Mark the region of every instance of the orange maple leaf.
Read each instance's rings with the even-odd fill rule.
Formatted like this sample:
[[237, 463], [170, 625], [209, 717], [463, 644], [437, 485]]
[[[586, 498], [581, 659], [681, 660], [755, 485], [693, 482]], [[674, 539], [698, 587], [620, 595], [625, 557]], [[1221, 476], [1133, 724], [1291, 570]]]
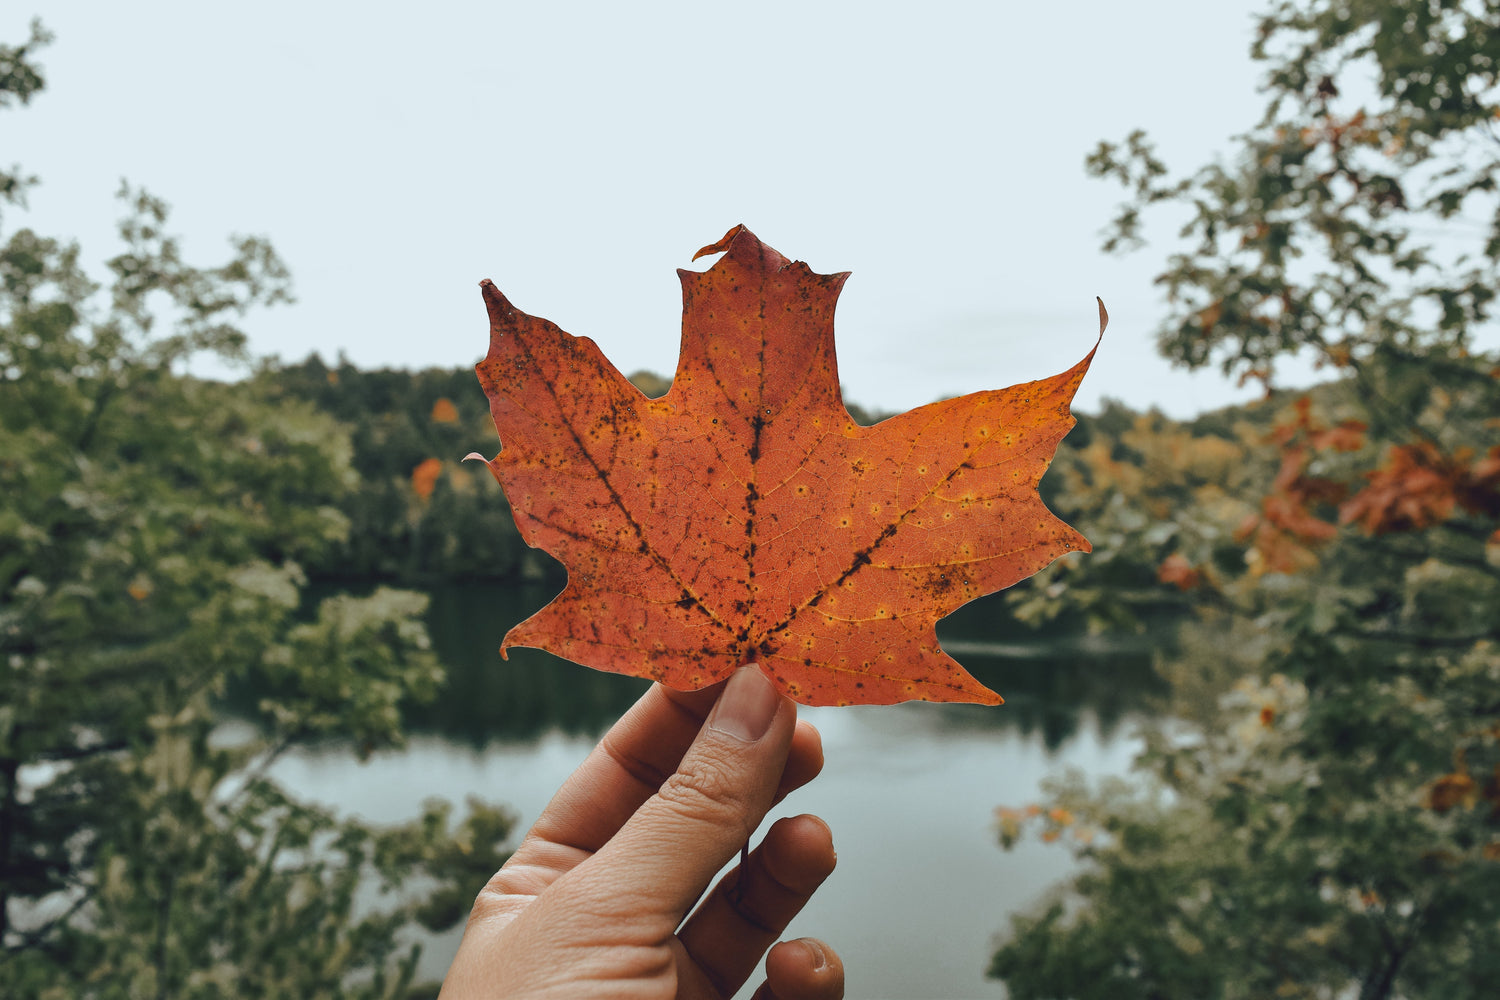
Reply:
[[505, 491], [524, 541], [557, 557], [569, 570], [568, 586], [550, 605], [506, 633], [502, 647], [534, 646], [594, 668], [653, 679], [685, 691], [716, 683], [747, 662], [757, 662], [782, 691], [803, 704], [892, 703], [907, 700], [1001, 702], [938, 646], [934, 623], [970, 600], [1010, 586], [1068, 551], [1089, 550], [1088, 541], [1046, 509], [1035, 488], [1072, 420], [1068, 406], [1093, 356], [1047, 380], [940, 401], [863, 428], [851, 420], [840, 395], [833, 340], [834, 302], [848, 274], [820, 275], [767, 247], [741, 226], [695, 256], [725, 252], [707, 272], [679, 271], [685, 297], [680, 361], [669, 393], [649, 400], [609, 363], [594, 343], [518, 310], [488, 281], [481, 282], [491, 321], [490, 351], [477, 368], [503, 448], [488, 465]]

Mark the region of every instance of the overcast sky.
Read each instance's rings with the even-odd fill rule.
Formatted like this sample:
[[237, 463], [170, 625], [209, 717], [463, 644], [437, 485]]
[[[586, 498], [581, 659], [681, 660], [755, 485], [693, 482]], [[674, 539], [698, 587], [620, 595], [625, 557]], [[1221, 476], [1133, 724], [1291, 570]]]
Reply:
[[364, 366], [449, 367], [474, 364], [486, 349], [487, 325], [476, 283], [488, 276], [521, 308], [595, 339], [620, 370], [674, 370], [681, 308], [676, 269], [738, 222], [818, 272], [853, 271], [838, 308], [838, 349], [847, 398], [872, 408], [902, 409], [943, 396], [1043, 377], [1073, 365], [1095, 340], [1095, 294], [1107, 302], [1113, 324], [1078, 400], [1088, 410], [1106, 396], [1183, 415], [1250, 395], [1211, 373], [1189, 377], [1156, 357], [1152, 335], [1163, 309], [1152, 280], [1167, 252], [1168, 226], [1148, 251], [1120, 260], [1096, 249], [1119, 189], [1084, 176], [1082, 160], [1098, 141], [1147, 127], [1171, 165], [1198, 166], [1258, 116], [1257, 70], [1247, 56], [1256, 4], [1246, 0], [1035, 3], [836, 3], [677, 4], [448, 2], [343, 4], [262, 0], [258, 3], [9, 1], [0, 6], [0, 38], [19, 43], [34, 13], [58, 36], [41, 54], [48, 90], [0, 121], [0, 160], [41, 175], [28, 212], [6, 212], [4, 225], [76, 237], [96, 265], [115, 251], [111, 231], [121, 177], [168, 200], [190, 260], [218, 261], [232, 232], [268, 235], [292, 268], [299, 303], [252, 317], [252, 349], [298, 361], [312, 350]]

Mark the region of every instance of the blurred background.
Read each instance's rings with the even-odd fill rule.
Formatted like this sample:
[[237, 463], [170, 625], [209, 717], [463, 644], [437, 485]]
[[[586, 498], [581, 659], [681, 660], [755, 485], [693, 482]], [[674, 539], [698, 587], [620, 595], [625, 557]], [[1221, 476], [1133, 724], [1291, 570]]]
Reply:
[[667, 390], [677, 354], [680, 266], [738, 222], [817, 272], [853, 271], [838, 308], [839, 376], [856, 420], [1064, 371], [1094, 344], [1097, 294], [1113, 317], [1042, 496], [1095, 546], [943, 621], [942, 644], [1007, 704], [808, 710], [825, 736], [828, 770], [777, 812], [822, 814], [834, 829], [840, 869], [787, 933], [823, 936], [845, 956], [851, 997], [1480, 997], [1500, 973], [1500, 340], [1492, 311], [1500, 282], [1500, 5], [1492, 0], [1105, 5], [761, 5], [753, 11], [681, 5], [368, 4], [356, 18], [333, 6], [59, 3], [0, 14], [0, 804], [0, 991], [7, 996], [433, 996], [470, 902], [558, 785], [645, 685], [520, 649], [501, 662], [500, 636], [558, 592], [562, 568], [518, 540], [503, 494], [464, 454], [499, 447], [472, 369], [488, 343], [477, 281], [491, 277], [519, 307], [589, 337], [650, 396]]

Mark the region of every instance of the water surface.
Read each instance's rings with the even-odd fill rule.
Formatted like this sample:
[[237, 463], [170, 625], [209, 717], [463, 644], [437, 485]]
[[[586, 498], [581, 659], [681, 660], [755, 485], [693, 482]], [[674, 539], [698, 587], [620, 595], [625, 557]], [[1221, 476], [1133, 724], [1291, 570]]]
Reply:
[[[1042, 777], [1073, 766], [1093, 775], [1124, 772], [1136, 749], [1131, 722], [1156, 687], [1145, 651], [1026, 633], [993, 598], [968, 606], [942, 624], [943, 643], [978, 679], [1007, 697], [1004, 707], [929, 704], [801, 710], [823, 733], [827, 763], [823, 775], [778, 806], [771, 818], [811, 811], [829, 821], [839, 856], [838, 869], [786, 934], [824, 937], [844, 956], [850, 998], [1003, 998], [1003, 988], [983, 978], [997, 936], [1008, 927], [1009, 915], [1024, 908], [1072, 869], [1065, 849], [1029, 842], [1007, 854], [996, 845], [993, 809], [1034, 801]], [[546, 589], [478, 586], [435, 591], [428, 623], [451, 678], [442, 698], [410, 715], [416, 735], [407, 748], [360, 763], [351, 748], [329, 746], [287, 757], [275, 772], [293, 791], [372, 821], [395, 822], [414, 816], [423, 800], [435, 796], [459, 802], [471, 795], [509, 804], [525, 829], [607, 726], [645, 689], [643, 682], [590, 671], [535, 651], [515, 650], [506, 662], [495, 653], [505, 630], [551, 596]], [[456, 931], [433, 940], [424, 954], [423, 975], [440, 977], [459, 941]]]

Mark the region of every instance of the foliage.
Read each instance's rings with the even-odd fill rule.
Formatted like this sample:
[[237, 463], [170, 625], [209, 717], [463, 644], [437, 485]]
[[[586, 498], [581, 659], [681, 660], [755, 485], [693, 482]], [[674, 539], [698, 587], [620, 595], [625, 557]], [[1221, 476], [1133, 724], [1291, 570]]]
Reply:
[[[51, 37], [38, 20], [33, 20], [28, 41], [18, 46], [0, 44], [0, 109], [9, 108], [13, 103], [28, 104], [34, 94], [43, 89], [45, 82], [39, 68], [32, 59], [36, 50], [50, 42]], [[35, 183], [35, 178], [22, 174], [18, 166], [7, 169], [0, 168], [0, 204], [24, 204], [25, 189]]]
[[595, 344], [518, 310], [488, 282], [482, 283], [491, 321], [490, 350], [478, 368], [503, 449], [488, 465], [511, 498], [521, 535], [569, 567], [568, 585], [550, 605], [509, 631], [501, 646], [537, 646], [587, 666], [696, 690], [722, 680], [745, 662], [758, 662], [785, 695], [809, 705], [889, 704], [912, 699], [999, 704], [999, 697], [973, 679], [936, 641], [935, 622], [973, 599], [1009, 586], [1086, 541], [1046, 509], [1035, 488], [1060, 439], [1074, 424], [1068, 407], [1094, 354], [1052, 378], [935, 403], [863, 428], [853, 422], [840, 396], [833, 338], [833, 308], [847, 274], [821, 275], [772, 251], [741, 225], [695, 256], [723, 252], [723, 257], [704, 273], [682, 272], [684, 310], [678, 371], [667, 394], [649, 400], [606, 360]]
[[[273, 397], [264, 379], [224, 386], [180, 373], [203, 350], [241, 358], [245, 341], [234, 320], [248, 308], [287, 299], [288, 276], [268, 243], [237, 237], [230, 259], [215, 268], [189, 265], [165, 229], [167, 207], [143, 191], [126, 187], [122, 242], [103, 287], [80, 270], [78, 247], [21, 228], [0, 242], [0, 955], [0, 992], [8, 997], [221, 996], [403, 996], [413, 975], [410, 931], [418, 919], [436, 927], [456, 920], [455, 884], [467, 892], [499, 863], [511, 820], [480, 804], [456, 824], [437, 806], [407, 828], [377, 831], [292, 801], [268, 775], [278, 754], [314, 739], [348, 739], [368, 752], [402, 741], [399, 703], [431, 692], [441, 677], [421, 624], [424, 598], [392, 589], [304, 608], [304, 570], [344, 541], [349, 524], [338, 508], [355, 484], [345, 429], [307, 404]], [[0, 50], [0, 97], [25, 101], [42, 85], [31, 51], [46, 38], [37, 27], [28, 46]], [[271, 687], [248, 726], [225, 729], [219, 704], [228, 686], [249, 677]]]
[[495, 433], [471, 369], [404, 371], [363, 371], [344, 360], [332, 367], [313, 355], [299, 364], [266, 365], [257, 378], [273, 399], [305, 401], [348, 427], [352, 446], [351, 465], [360, 483], [338, 503], [350, 529], [321, 556], [305, 565], [310, 577], [320, 580], [384, 580], [412, 583], [483, 578], [518, 580], [540, 579], [554, 569], [549, 559], [522, 543], [503, 493], [479, 463], [462, 463], [461, 458]]
[[1089, 167], [1133, 189], [1107, 240], [1128, 245], [1153, 204], [1185, 209], [1184, 244], [1160, 279], [1170, 304], [1160, 343], [1171, 359], [1273, 384], [1277, 365], [1294, 355], [1320, 363], [1338, 379], [1307, 394], [1273, 393], [1263, 405], [1178, 426], [1153, 416], [1116, 420], [1058, 462], [1057, 504], [1096, 541], [1091, 560], [1055, 564], [1019, 602], [1033, 618], [1068, 611], [1103, 626], [1140, 621], [1143, 608], [1176, 607], [1184, 622], [1157, 665], [1174, 686], [1170, 723], [1150, 727], [1137, 767], [1145, 791], [1061, 781], [1035, 811], [1000, 814], [1003, 841], [1032, 830], [1071, 843], [1086, 873], [1035, 914], [1017, 922], [991, 968], [1016, 997], [1485, 997], [1500, 971], [1500, 623], [1500, 381], [1492, 306], [1500, 286], [1499, 3], [1440, 0], [1304, 0], [1276, 5], [1263, 17], [1253, 54], [1267, 64], [1268, 111], [1226, 161], [1174, 180], [1141, 135], [1098, 149]]

